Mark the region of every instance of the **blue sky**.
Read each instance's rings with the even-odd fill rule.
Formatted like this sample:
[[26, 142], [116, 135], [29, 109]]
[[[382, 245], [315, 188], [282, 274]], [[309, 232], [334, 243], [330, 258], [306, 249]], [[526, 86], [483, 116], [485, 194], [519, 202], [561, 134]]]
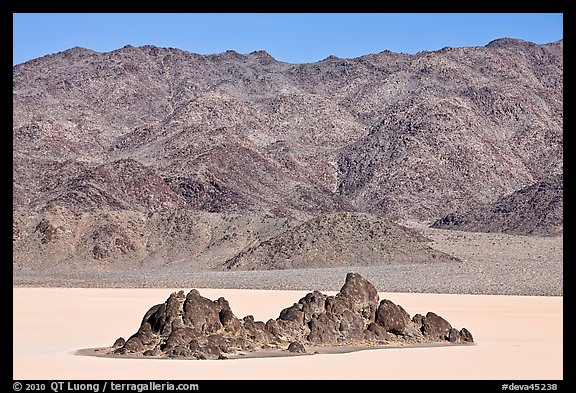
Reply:
[[264, 49], [278, 60], [294, 63], [316, 62], [328, 56], [351, 57], [388, 50], [411, 54], [424, 50], [436, 50], [446, 46], [481, 46], [496, 38], [509, 37], [539, 43], [551, 42], [563, 38], [563, 15], [558, 13], [453, 14], [262, 14], [100, 14], [96, 13], [74, 14], [13, 14], [13, 65], [35, 58], [79, 46], [102, 52], [114, 50], [129, 44], [134, 46], [149, 45], [177, 48], [200, 54], [220, 53], [230, 49], [243, 53]]

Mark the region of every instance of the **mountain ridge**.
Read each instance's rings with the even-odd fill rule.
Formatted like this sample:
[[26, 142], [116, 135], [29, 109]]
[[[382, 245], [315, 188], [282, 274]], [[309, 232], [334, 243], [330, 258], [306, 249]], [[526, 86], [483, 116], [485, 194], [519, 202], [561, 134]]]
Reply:
[[[211, 55], [198, 55], [172, 48], [126, 46], [111, 52], [97, 52], [78, 47], [24, 63], [13, 67], [13, 227], [15, 264], [26, 265], [36, 255], [25, 248], [39, 241], [37, 227], [52, 232], [46, 220], [54, 214], [66, 232], [77, 226], [70, 218], [84, 215], [94, 221], [86, 226], [104, 225], [99, 218], [115, 211], [126, 215], [119, 221], [120, 231], [97, 230], [115, 247], [103, 246], [98, 239], [85, 240], [88, 250], [98, 249], [92, 256], [57, 256], [53, 262], [91, 265], [94, 256], [125, 254], [142, 261], [155, 253], [142, 244], [143, 255], [121, 245], [134, 233], [122, 229], [132, 216], [155, 214], [170, 218], [181, 210], [191, 217], [197, 212], [270, 217], [304, 222], [320, 214], [355, 212], [393, 219], [435, 220], [455, 211], [464, 211], [491, 203], [530, 184], [563, 174], [563, 41], [541, 45], [502, 38], [480, 47], [447, 48], [410, 55], [387, 51], [348, 59], [329, 57], [316, 63], [292, 64], [278, 61], [262, 50], [243, 55], [232, 51]], [[143, 237], [162, 237], [170, 219]], [[78, 249], [78, 239], [88, 235], [83, 232], [67, 242], [72, 250]]]

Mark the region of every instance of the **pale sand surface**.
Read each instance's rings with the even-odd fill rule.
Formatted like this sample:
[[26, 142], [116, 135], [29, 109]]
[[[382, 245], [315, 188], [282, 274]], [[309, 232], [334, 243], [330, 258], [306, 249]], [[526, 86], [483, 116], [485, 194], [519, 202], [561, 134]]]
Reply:
[[[410, 315], [432, 311], [442, 316], [458, 329], [465, 327], [471, 331], [477, 344], [473, 346], [460, 346], [371, 350], [338, 354], [321, 354], [309, 356], [210, 361], [180, 360], [118, 359], [74, 355], [75, 351], [84, 348], [110, 346], [118, 336], [128, 337], [136, 331], [143, 315], [152, 305], [163, 302], [174, 289], [13, 288], [13, 379], [180, 379], [191, 380], [214, 379], [480, 379], [529, 380], [563, 379], [563, 297], [472, 295], [406, 293], [380, 293], [380, 299], [387, 298], [403, 306]], [[199, 289], [202, 295], [212, 299], [222, 296], [228, 299], [235, 314], [240, 317], [251, 314], [258, 320], [276, 318], [282, 308], [289, 306], [310, 291], [239, 290], [235, 289]]]

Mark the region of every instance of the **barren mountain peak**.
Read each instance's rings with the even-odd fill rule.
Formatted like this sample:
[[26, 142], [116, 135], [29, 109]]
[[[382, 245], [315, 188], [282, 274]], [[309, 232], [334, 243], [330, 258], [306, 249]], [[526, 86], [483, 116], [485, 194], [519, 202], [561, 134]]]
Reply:
[[269, 58], [273, 59], [273, 58], [267, 51], [263, 50], [256, 50], [254, 51], [249, 53], [249, 56], [251, 56], [259, 58]]
[[504, 47], [527, 46], [532, 46], [536, 45], [535, 43], [528, 41], [522, 40], [522, 39], [503, 37], [505, 38], [499, 38], [491, 41], [485, 46], [488, 47], [492, 47], [496, 48], [500, 47]]

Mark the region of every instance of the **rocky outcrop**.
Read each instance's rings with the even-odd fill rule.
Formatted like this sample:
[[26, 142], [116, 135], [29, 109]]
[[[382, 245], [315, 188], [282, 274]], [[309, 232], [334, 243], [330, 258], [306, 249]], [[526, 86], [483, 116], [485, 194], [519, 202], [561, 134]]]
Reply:
[[430, 311], [424, 316], [417, 314], [411, 319], [409, 314], [400, 306], [387, 299], [380, 300], [376, 289], [368, 280], [356, 273], [348, 273], [344, 285], [336, 295], [329, 296], [317, 291], [309, 293], [297, 302], [281, 311], [279, 317], [266, 322], [256, 321], [251, 314], [240, 319], [235, 316], [226, 300], [222, 297], [213, 301], [202, 296], [194, 288], [185, 296], [183, 291], [171, 294], [165, 303], [153, 306], [145, 315], [138, 331], [125, 341], [119, 337], [111, 349], [115, 355], [135, 354], [146, 356], [200, 359], [222, 359], [239, 352], [252, 352], [263, 348], [283, 350], [293, 353], [307, 353], [306, 346], [350, 345], [383, 345], [393, 343], [418, 343], [431, 342], [461, 344], [474, 342], [471, 333], [466, 329], [456, 330], [445, 319]]
[[301, 343], [297, 342], [291, 342], [288, 347], [287, 349], [289, 352], [296, 353], [306, 353], [305, 347]]

